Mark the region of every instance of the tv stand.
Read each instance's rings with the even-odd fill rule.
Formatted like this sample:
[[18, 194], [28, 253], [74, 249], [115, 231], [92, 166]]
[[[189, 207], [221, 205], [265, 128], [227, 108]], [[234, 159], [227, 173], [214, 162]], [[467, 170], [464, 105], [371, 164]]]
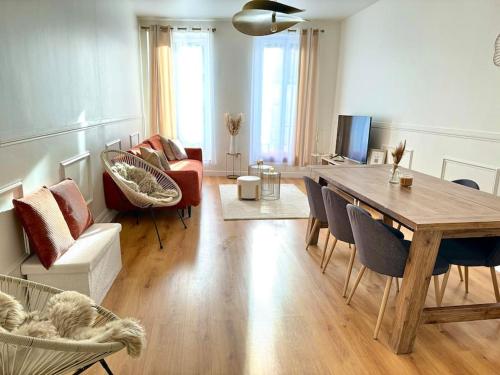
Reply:
[[[360, 163], [355, 162], [351, 160], [345, 158], [339, 155], [336, 155], [332, 157], [327, 156], [323, 157], [322, 156], [321, 163], [323, 165], [360, 165]], [[340, 159], [337, 158], [340, 157]]]

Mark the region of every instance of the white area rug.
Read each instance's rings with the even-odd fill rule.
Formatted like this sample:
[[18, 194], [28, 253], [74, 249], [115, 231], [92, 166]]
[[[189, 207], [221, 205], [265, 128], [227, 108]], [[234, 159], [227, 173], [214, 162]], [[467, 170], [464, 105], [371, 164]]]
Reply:
[[281, 189], [280, 200], [262, 200], [257, 201], [249, 200], [238, 200], [237, 193], [237, 184], [224, 184], [219, 186], [223, 215], [224, 220], [244, 220], [267, 219], [300, 219], [309, 217], [309, 207], [306, 195], [293, 184], [282, 184]]

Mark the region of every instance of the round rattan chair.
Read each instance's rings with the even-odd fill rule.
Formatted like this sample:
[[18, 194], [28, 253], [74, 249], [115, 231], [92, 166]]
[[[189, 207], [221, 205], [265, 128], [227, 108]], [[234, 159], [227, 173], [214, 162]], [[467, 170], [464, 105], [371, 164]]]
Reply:
[[[118, 342], [106, 343], [91, 343], [79, 341], [69, 341], [41, 339], [8, 333], [0, 332], [0, 375], [45, 375], [66, 374], [72, 372], [79, 374], [99, 361], [107, 373], [112, 374], [104, 359], [106, 357], [124, 348], [124, 345]], [[26, 311], [39, 311], [43, 312], [50, 297], [63, 291], [62, 290], [23, 279], [0, 275], [0, 290], [16, 298], [24, 307]], [[96, 327], [101, 326], [110, 321], [118, 319], [113, 313], [100, 306], [95, 305], [98, 315], [94, 325]]]
[[[152, 217], [160, 247], [163, 248], [155, 218], [154, 212], [153, 208], [164, 207], [172, 207], [178, 204], [182, 198], [182, 193], [179, 187], [174, 180], [163, 171], [147, 162], [143, 159], [127, 152], [116, 150], [106, 150], [101, 153], [101, 159], [104, 169], [110, 176], [129, 201], [133, 205], [141, 209], [149, 209]], [[166, 191], [170, 191], [174, 190], [177, 194], [172, 200], [159, 199], [137, 191], [130, 187], [124, 179], [112, 168], [117, 163], [124, 163], [134, 167], [143, 169], [152, 174], [158, 183]], [[182, 216], [177, 209], [177, 213], [185, 228], [187, 228]]]

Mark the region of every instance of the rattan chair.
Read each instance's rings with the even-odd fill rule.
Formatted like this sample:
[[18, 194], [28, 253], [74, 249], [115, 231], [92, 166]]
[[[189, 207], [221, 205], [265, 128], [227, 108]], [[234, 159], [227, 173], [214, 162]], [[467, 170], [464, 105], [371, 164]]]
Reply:
[[[118, 342], [106, 343], [91, 343], [79, 341], [67, 341], [42, 339], [0, 332], [0, 375], [45, 375], [66, 374], [70, 372], [80, 373], [99, 361], [107, 373], [112, 374], [104, 359], [106, 357], [124, 348], [124, 345]], [[62, 292], [62, 290], [23, 279], [0, 275], [0, 290], [16, 298], [24, 307], [26, 311], [44, 311], [47, 301], [54, 295]], [[100, 306], [95, 306], [98, 315], [94, 324], [95, 328], [118, 318], [114, 314]]]
[[[163, 248], [156, 221], [153, 208], [164, 207], [172, 207], [178, 204], [182, 198], [182, 193], [176, 182], [163, 171], [157, 168], [139, 157], [127, 152], [116, 150], [106, 150], [101, 153], [101, 159], [104, 169], [111, 177], [129, 201], [133, 205], [141, 209], [149, 209], [155, 228], [160, 247]], [[136, 191], [126, 184], [125, 180], [115, 172], [112, 168], [115, 163], [123, 163], [143, 169], [152, 174], [158, 183], [165, 190], [175, 190], [178, 194], [170, 201], [166, 202], [165, 200], [159, 199], [143, 193]], [[185, 228], [187, 228], [182, 216], [177, 209], [177, 213]]]

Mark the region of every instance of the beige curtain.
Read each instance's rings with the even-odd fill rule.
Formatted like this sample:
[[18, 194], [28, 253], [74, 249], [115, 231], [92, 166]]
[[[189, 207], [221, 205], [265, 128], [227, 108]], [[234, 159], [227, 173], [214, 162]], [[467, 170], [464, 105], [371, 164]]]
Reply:
[[318, 56], [319, 30], [302, 30], [300, 40], [299, 75], [298, 88], [297, 115], [295, 149], [295, 165], [300, 166], [304, 166], [308, 164], [312, 153], [316, 151], [316, 128], [318, 76]]
[[176, 138], [175, 125], [175, 105], [173, 95], [172, 57], [171, 38], [171, 32], [170, 27], [155, 25], [151, 25], [149, 31], [150, 73], [150, 135], [158, 133], [168, 138]]

